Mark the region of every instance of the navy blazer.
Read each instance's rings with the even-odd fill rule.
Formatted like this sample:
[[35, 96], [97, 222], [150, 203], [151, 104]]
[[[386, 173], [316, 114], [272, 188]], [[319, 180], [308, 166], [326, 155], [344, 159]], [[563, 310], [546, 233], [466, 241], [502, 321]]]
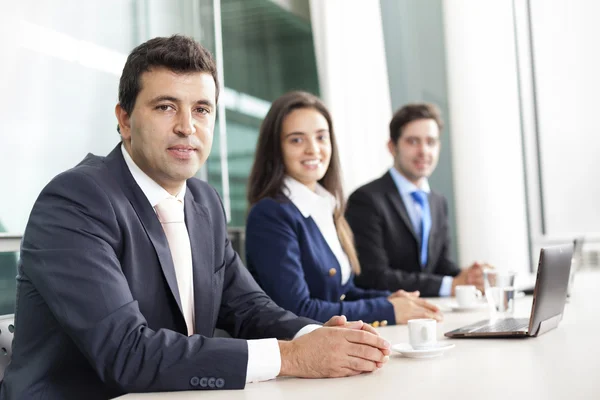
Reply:
[[164, 231], [152, 207], [132, 176], [118, 146], [105, 158], [89, 155], [76, 167], [54, 178], [44, 189], [34, 205], [23, 239], [18, 276], [17, 301], [12, 359], [0, 388], [0, 399], [108, 399], [125, 393], [209, 389], [239, 389], [245, 386], [248, 352], [246, 340], [212, 337], [216, 327], [228, 331], [233, 337], [249, 339], [267, 337], [291, 339], [301, 328], [314, 321], [298, 317], [276, 305], [260, 288], [242, 264], [227, 238], [226, 221], [220, 200], [215, 190], [207, 184], [193, 178], [188, 180], [185, 198], [185, 218], [192, 250], [195, 310], [195, 335], [188, 337], [180, 303], [174, 267]]
[[387, 320], [390, 325], [396, 323], [393, 305], [386, 299], [390, 292], [385, 291], [360, 289], [353, 284], [353, 275], [346, 284], [342, 286], [340, 265], [311, 216], [306, 219], [295, 205], [283, 195], [280, 201], [269, 198], [264, 198], [254, 205], [250, 211], [246, 228], [246, 251], [248, 267], [258, 283], [276, 303], [298, 315], [325, 322], [335, 315], [344, 315], [350, 320], [361, 320], [368, 322]]

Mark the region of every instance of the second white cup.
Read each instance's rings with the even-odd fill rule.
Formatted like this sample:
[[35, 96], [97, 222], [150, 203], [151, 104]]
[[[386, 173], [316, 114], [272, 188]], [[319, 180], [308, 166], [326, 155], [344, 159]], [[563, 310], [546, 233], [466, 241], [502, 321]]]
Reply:
[[475, 305], [479, 301], [482, 299], [482, 295], [481, 291], [477, 290], [474, 285], [458, 285], [455, 289], [455, 296], [457, 302], [460, 307], [471, 307]]
[[433, 319], [414, 319], [408, 321], [409, 341], [412, 347], [417, 350], [421, 350], [429, 348], [435, 345], [437, 341], [437, 322]]

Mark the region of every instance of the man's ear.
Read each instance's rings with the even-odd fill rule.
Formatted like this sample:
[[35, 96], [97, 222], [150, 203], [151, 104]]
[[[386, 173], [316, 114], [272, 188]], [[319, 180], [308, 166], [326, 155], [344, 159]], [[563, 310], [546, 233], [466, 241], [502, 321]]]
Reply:
[[390, 139], [387, 144], [388, 145], [388, 149], [390, 153], [394, 158], [396, 154], [396, 144], [392, 141], [394, 140]]
[[118, 121], [118, 130], [123, 140], [128, 140], [131, 136], [130, 121], [130, 117], [128, 113], [123, 109], [119, 103], [115, 107], [115, 114]]

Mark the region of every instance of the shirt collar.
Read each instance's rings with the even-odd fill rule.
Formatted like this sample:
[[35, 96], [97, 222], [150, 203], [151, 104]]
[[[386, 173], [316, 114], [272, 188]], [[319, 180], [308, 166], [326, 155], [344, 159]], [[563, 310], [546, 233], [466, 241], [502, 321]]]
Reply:
[[329, 214], [333, 214], [336, 204], [336, 200], [334, 196], [318, 183], [317, 184], [314, 192], [305, 185], [294, 179], [288, 176], [284, 177], [284, 193], [295, 205], [305, 218], [307, 218], [315, 213], [321, 211], [325, 206]]
[[[162, 201], [173, 196], [140, 169], [135, 163], [122, 143], [121, 149], [124, 159], [134, 179], [150, 203], [153, 208]], [[186, 185], [184, 184], [181, 190], [175, 197], [183, 203], [186, 191]]]
[[391, 176], [395, 183], [398, 189], [402, 195], [409, 194], [413, 192], [421, 190], [427, 193], [430, 193], [430, 187], [427, 179], [424, 179], [421, 187], [416, 186], [415, 184], [411, 182], [405, 177], [393, 166], [389, 171]]

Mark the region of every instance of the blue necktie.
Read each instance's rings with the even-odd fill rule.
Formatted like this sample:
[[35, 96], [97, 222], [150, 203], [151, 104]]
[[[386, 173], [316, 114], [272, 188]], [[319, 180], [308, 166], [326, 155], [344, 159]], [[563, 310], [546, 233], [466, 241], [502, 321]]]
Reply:
[[428, 243], [429, 235], [431, 228], [431, 216], [430, 209], [428, 201], [427, 193], [419, 190], [419, 191], [410, 192], [412, 197], [421, 207], [421, 219], [420, 223], [421, 227], [421, 248], [420, 255], [421, 267], [423, 268], [427, 265], [428, 251]]

